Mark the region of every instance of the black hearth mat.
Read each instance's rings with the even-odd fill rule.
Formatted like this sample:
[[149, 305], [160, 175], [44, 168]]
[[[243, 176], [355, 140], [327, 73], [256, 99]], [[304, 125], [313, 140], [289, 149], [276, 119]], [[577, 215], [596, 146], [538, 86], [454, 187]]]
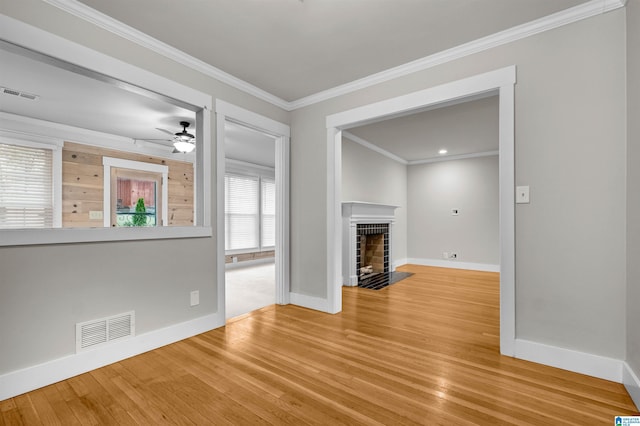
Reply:
[[361, 288], [376, 290], [380, 290], [390, 285], [409, 277], [413, 275], [413, 273], [403, 272], [392, 272], [390, 273], [378, 273], [363, 279], [359, 279], [358, 287]]

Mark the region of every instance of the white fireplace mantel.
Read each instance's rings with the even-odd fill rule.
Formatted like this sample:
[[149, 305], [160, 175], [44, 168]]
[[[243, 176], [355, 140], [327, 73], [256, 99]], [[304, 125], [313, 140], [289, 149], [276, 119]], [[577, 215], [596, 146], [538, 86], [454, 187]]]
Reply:
[[356, 270], [357, 224], [389, 224], [389, 246], [390, 272], [393, 272], [392, 261], [392, 247], [393, 225], [395, 222], [395, 210], [399, 206], [366, 202], [354, 201], [342, 202], [343, 232], [342, 268], [343, 276], [343, 285], [348, 286], [357, 286], [358, 274]]

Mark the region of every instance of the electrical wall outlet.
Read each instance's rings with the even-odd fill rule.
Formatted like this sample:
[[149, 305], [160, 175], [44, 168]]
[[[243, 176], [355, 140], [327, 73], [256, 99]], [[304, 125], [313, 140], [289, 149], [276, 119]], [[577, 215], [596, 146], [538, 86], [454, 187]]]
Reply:
[[193, 291], [191, 291], [190, 296], [190, 306], [195, 306], [199, 304], [199, 291], [197, 290]]
[[443, 255], [443, 259], [449, 259], [449, 253], [447, 252], [443, 252], [442, 255]]

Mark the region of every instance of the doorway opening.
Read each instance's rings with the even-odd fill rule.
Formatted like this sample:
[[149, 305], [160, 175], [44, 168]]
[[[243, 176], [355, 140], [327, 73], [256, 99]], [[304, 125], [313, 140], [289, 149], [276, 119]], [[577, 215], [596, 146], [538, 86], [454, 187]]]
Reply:
[[331, 314], [342, 310], [342, 279], [341, 275], [342, 249], [342, 239], [340, 223], [342, 214], [341, 177], [342, 160], [341, 155], [342, 131], [362, 125], [464, 102], [486, 96], [491, 93], [499, 96], [499, 138], [500, 260], [500, 350], [502, 354], [512, 356], [515, 352], [515, 235], [514, 152], [514, 87], [516, 79], [516, 66], [505, 68], [470, 77], [388, 100], [378, 102], [328, 116], [326, 120], [327, 130], [328, 168], [327, 195], [327, 301]]
[[275, 202], [276, 195], [275, 180], [275, 137], [233, 122], [225, 121], [225, 175], [224, 179], [225, 203], [225, 303], [227, 320], [273, 304], [276, 300], [275, 277]]
[[[216, 108], [217, 141], [216, 146], [217, 160], [217, 235], [225, 237], [217, 239], [218, 314], [223, 323], [227, 319], [259, 308], [261, 304], [289, 304], [289, 126], [217, 99]], [[227, 305], [227, 292], [240, 303]], [[237, 286], [232, 291], [227, 285], [227, 277], [230, 285]], [[239, 265], [252, 267], [236, 270]], [[234, 139], [233, 134], [242, 136]], [[228, 267], [231, 272], [226, 274]]]

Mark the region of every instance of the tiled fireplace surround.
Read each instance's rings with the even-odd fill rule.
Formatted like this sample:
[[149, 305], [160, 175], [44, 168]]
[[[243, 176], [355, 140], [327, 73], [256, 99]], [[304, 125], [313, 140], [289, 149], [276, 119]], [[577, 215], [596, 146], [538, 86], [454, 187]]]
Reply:
[[344, 286], [357, 286], [360, 273], [360, 268], [366, 266], [361, 244], [366, 240], [370, 257], [367, 263], [373, 265], [374, 272], [393, 272], [391, 257], [392, 248], [391, 239], [394, 221], [394, 212], [397, 206], [353, 201], [355, 202], [342, 202], [343, 230], [343, 264], [342, 269]]

